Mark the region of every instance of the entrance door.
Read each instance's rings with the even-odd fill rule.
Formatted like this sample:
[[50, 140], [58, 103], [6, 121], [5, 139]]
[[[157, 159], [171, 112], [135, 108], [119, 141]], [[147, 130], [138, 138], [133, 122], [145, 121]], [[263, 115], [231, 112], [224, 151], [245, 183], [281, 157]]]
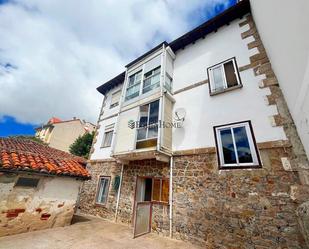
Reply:
[[151, 198], [152, 190], [152, 179], [150, 178], [138, 177], [137, 180], [136, 185], [135, 208], [134, 230], [133, 235], [134, 233], [134, 238], [149, 233], [151, 230], [152, 208]]

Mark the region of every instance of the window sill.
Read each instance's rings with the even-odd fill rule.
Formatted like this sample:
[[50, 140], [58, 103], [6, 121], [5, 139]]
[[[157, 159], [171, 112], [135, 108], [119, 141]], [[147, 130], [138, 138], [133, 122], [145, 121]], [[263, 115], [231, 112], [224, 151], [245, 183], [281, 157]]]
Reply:
[[155, 201], [151, 201], [152, 204], [162, 205], [167, 206], [169, 206], [169, 203], [167, 202]]
[[106, 202], [105, 204], [97, 203], [95, 203], [94, 206], [97, 207], [102, 207], [107, 208]]
[[114, 104], [109, 107], [109, 109], [113, 109], [115, 107], [119, 105], [119, 103], [115, 104]]
[[240, 166], [219, 166], [219, 170], [225, 170], [240, 169], [261, 169], [262, 167], [262, 165], [244, 165]]
[[224, 88], [226, 89], [216, 91], [210, 92], [210, 96], [212, 96], [227, 92], [237, 89], [239, 89], [243, 87], [242, 83], [241, 85], [240, 83], [239, 85], [228, 88]]
[[102, 146], [99, 148], [103, 149], [104, 148], [108, 148], [112, 146]]

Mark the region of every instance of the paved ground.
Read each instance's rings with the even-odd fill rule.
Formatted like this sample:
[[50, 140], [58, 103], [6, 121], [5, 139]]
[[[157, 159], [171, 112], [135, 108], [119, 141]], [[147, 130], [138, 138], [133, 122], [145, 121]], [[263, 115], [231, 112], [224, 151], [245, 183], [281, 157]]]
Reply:
[[132, 230], [128, 227], [123, 225], [112, 223], [98, 219], [92, 219], [84, 222], [79, 222], [70, 226], [50, 229], [26, 233], [10, 236], [0, 238], [0, 248], [3, 249], [69, 249], [94, 249], [98, 248], [119, 249], [136, 249], [153, 248], [158, 249], [162, 248], [167, 249], [175, 248], [180, 249], [198, 249], [190, 244], [159, 236], [152, 233], [135, 239], [132, 238]]

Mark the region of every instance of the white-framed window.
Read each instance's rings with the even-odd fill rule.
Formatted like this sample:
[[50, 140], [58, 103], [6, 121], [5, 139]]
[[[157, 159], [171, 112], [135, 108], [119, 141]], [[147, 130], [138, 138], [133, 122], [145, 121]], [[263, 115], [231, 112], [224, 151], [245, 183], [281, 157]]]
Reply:
[[165, 81], [165, 85], [164, 85], [166, 89], [170, 92], [172, 92], [172, 78], [167, 72], [166, 74]]
[[96, 203], [99, 204], [106, 204], [107, 202], [109, 188], [110, 182], [110, 177], [108, 176], [100, 176], [99, 178], [97, 190], [96, 199]]
[[160, 54], [146, 60], [142, 65], [137, 68], [131, 70], [129, 69], [126, 88], [125, 101], [133, 99], [141, 95], [152, 91], [160, 86], [161, 67], [161, 63], [162, 55]]
[[214, 127], [215, 134], [217, 145], [217, 150], [219, 162], [219, 169], [231, 168], [252, 167], [261, 167], [260, 161], [250, 121], [245, 121], [243, 122], [235, 123], [231, 124], [218, 126]]
[[142, 76], [142, 70], [140, 70], [140, 71], [130, 76], [129, 76], [128, 80], [128, 84], [127, 84], [125, 100], [128, 100], [136, 97], [139, 96], [141, 82]]
[[209, 80], [210, 93], [213, 94], [220, 92], [222, 92], [227, 89], [230, 88], [234, 88], [238, 86], [242, 86], [241, 83], [235, 58], [231, 58], [221, 63], [215, 65], [207, 69]]
[[159, 104], [159, 100], [158, 100], [149, 104], [141, 106], [140, 109], [139, 121], [137, 129], [137, 139], [136, 147], [137, 149], [142, 148], [155, 146], [156, 145], [156, 141], [158, 134], [158, 126]]
[[121, 90], [118, 91], [112, 94], [110, 106], [110, 109], [119, 105], [119, 101], [121, 96]]
[[160, 78], [161, 68], [160, 66], [144, 74], [143, 90], [142, 91], [143, 94], [152, 90], [160, 86]]
[[112, 142], [113, 134], [113, 130], [108, 130], [110, 131], [105, 131], [103, 138], [102, 146], [100, 147], [110, 147]]

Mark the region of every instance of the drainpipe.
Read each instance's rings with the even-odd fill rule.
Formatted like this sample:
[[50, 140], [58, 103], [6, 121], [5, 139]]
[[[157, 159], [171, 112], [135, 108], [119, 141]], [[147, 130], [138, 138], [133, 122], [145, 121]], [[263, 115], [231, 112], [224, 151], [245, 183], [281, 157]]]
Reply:
[[173, 206], [173, 186], [172, 188], [173, 180], [173, 156], [171, 156], [170, 161], [170, 173], [169, 190], [169, 219], [170, 229], [169, 234], [170, 238], [172, 238], [173, 220], [172, 216]]
[[124, 165], [122, 162], [121, 171], [120, 180], [117, 196], [116, 208], [115, 213], [115, 222], [117, 222], [117, 218], [119, 205], [120, 197], [122, 182], [123, 173]]

